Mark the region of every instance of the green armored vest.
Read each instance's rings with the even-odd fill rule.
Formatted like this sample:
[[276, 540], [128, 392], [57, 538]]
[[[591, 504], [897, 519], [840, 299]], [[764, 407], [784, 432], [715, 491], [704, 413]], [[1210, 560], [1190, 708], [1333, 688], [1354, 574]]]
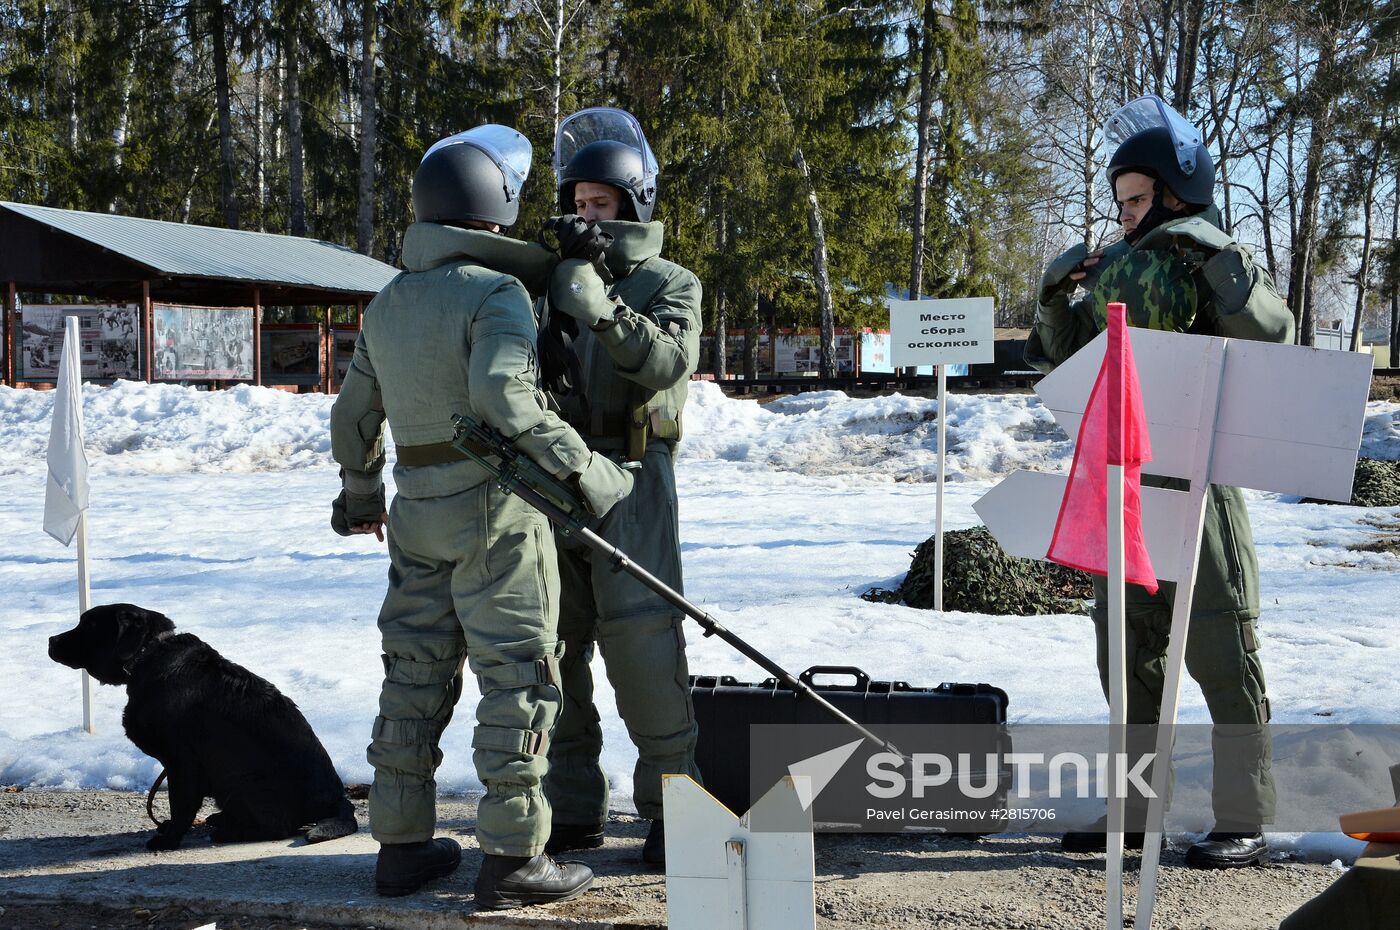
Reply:
[[[582, 374], [582, 389], [558, 400], [567, 421], [583, 434], [591, 447], [611, 451], [626, 450], [629, 459], [640, 460], [648, 444], [659, 440], [673, 443], [681, 437], [681, 415], [687, 396], [687, 382], [697, 363], [700, 321], [699, 286], [692, 273], [660, 256], [663, 235], [661, 223], [606, 221], [599, 225], [615, 238], [606, 253], [606, 264], [614, 279], [608, 293], [645, 321], [627, 321], [623, 310], [616, 326], [629, 332], [624, 345], [609, 347], [601, 335], [583, 327], [575, 343]], [[631, 371], [618, 359], [637, 354], [637, 371]], [[670, 365], [657, 366], [655, 355], [675, 356]], [[665, 375], [651, 369], [664, 366]]]

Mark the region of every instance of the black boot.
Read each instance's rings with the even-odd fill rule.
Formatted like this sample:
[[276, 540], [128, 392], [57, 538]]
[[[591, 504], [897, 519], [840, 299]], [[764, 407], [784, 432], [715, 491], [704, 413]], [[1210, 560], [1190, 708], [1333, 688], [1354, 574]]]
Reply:
[[664, 823], [661, 819], [652, 820], [649, 831], [643, 846], [642, 859], [647, 864], [657, 866], [665, 866], [665, 846]]
[[[1102, 817], [1093, 824], [1088, 831], [1067, 832], [1062, 836], [1061, 847], [1062, 851], [1074, 853], [1102, 853], [1107, 851], [1107, 817]], [[1140, 851], [1144, 844], [1144, 834], [1140, 832], [1124, 832], [1124, 850]]]
[[566, 851], [597, 848], [602, 846], [604, 841], [604, 827], [603, 823], [577, 824], [569, 824], [553, 823], [551, 827], [551, 833], [545, 847], [545, 852], [551, 855]]
[[1205, 838], [1188, 849], [1184, 859], [1189, 867], [1200, 869], [1222, 869], [1242, 867], [1262, 863], [1268, 859], [1269, 847], [1261, 832], [1234, 832], [1216, 831], [1208, 834]]
[[404, 896], [419, 890], [425, 882], [451, 874], [460, 862], [461, 848], [453, 839], [442, 837], [416, 843], [394, 844], [382, 844], [377, 858], [375, 879], [377, 892], [382, 896]]
[[516, 857], [486, 854], [476, 882], [475, 899], [478, 907], [485, 909], [502, 909], [570, 900], [586, 891], [592, 883], [593, 874], [587, 866], [574, 862], [557, 863], [548, 855], [542, 854], [531, 857]]

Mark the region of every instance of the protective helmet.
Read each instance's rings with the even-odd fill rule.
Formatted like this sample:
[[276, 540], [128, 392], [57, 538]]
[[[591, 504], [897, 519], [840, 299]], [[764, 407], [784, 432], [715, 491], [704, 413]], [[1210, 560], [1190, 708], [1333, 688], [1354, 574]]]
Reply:
[[1126, 304], [1128, 325], [1150, 329], [1175, 332], [1187, 332], [1194, 321], [1197, 307], [1198, 291], [1191, 269], [1185, 261], [1168, 251], [1151, 249], [1129, 251], [1103, 271], [1093, 289], [1093, 315], [1100, 331], [1107, 326], [1107, 305], [1113, 301]]
[[574, 187], [578, 181], [590, 181], [608, 184], [618, 188], [627, 196], [637, 221], [650, 222], [656, 201], [658, 164], [636, 118], [626, 111], [609, 107], [595, 107], [576, 112], [561, 122], [555, 138], [554, 169], [557, 177], [561, 213], [574, 213]]
[[475, 220], [509, 226], [515, 222], [519, 213], [520, 192], [530, 168], [532, 149], [528, 140], [515, 130], [499, 125], [487, 124], [440, 140], [430, 147], [422, 159], [413, 179], [411, 194], [417, 221], [455, 224]]
[[1118, 175], [1126, 171], [1139, 171], [1159, 179], [1184, 203], [1205, 207], [1212, 203], [1215, 172], [1213, 163], [1199, 131], [1156, 95], [1146, 95], [1129, 102], [1110, 117], [1105, 126], [1106, 140], [1116, 148], [1106, 170], [1111, 188]]

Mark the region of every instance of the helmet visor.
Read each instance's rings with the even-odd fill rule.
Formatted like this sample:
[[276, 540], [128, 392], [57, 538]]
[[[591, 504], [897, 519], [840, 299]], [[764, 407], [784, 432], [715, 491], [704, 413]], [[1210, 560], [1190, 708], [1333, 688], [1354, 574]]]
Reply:
[[508, 199], [517, 199], [530, 170], [532, 154], [532, 147], [527, 138], [515, 130], [498, 124], [485, 124], [440, 140], [432, 145], [424, 155], [424, 159], [439, 149], [453, 144], [469, 144], [490, 156], [502, 172]]
[[1105, 138], [1110, 148], [1115, 150], [1131, 137], [1145, 130], [1161, 127], [1169, 129], [1180, 170], [1188, 177], [1195, 172], [1197, 151], [1203, 140], [1200, 131], [1156, 95], [1145, 95], [1127, 103], [1112, 115], [1105, 124]]
[[611, 141], [624, 144], [640, 154], [643, 167], [643, 187], [652, 187], [658, 172], [657, 161], [645, 138], [639, 123], [633, 115], [624, 110], [608, 107], [595, 107], [576, 112], [562, 121], [556, 134], [554, 168], [557, 177], [561, 176], [564, 169], [581, 148], [596, 141]]

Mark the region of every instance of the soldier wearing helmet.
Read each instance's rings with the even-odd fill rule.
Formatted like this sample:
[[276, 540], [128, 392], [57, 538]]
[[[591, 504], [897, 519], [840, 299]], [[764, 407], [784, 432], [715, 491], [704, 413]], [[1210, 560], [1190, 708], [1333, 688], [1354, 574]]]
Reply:
[[[1156, 96], [1146, 96], [1124, 105], [1107, 123], [1109, 142], [1117, 144], [1107, 170], [1124, 239], [1092, 253], [1079, 243], [1052, 262], [1042, 277], [1035, 320], [1025, 357], [1037, 369], [1048, 372], [1088, 343], [1104, 328], [1108, 302], [1126, 303], [1130, 326], [1284, 343], [1293, 340], [1293, 319], [1266, 271], [1226, 232], [1213, 200], [1214, 166], [1197, 130]], [[1256, 626], [1259, 610], [1258, 567], [1244, 499], [1238, 488], [1211, 485], [1187, 642], [1186, 669], [1201, 687], [1214, 724], [1213, 831], [1187, 851], [1187, 864], [1199, 868], [1227, 868], [1264, 862], [1269, 851], [1260, 828], [1274, 819], [1275, 794], [1270, 767], [1269, 711]], [[1136, 585], [1127, 585], [1128, 724], [1157, 723], [1161, 699], [1174, 584], [1164, 581], [1155, 595]], [[1094, 617], [1103, 690], [1108, 693], [1106, 591], [1103, 579], [1096, 579]], [[1106, 844], [1102, 821], [1093, 830], [1065, 834], [1066, 850], [1101, 851]], [[1184, 489], [1184, 481], [1144, 477], [1144, 483]]]
[[[380, 844], [375, 882], [380, 895], [404, 895], [456, 869], [461, 848], [450, 837], [435, 838], [435, 771], [443, 757], [438, 744], [464, 686], [463, 664], [468, 663], [480, 694], [471, 746], [485, 795], [479, 803], [477, 839], [485, 857], [474, 888], [480, 907], [499, 908], [569, 899], [588, 889], [593, 873], [580, 863], [556, 863], [544, 853], [551, 818], [542, 783], [559, 702], [558, 574], [552, 533], [542, 514], [497, 487], [490, 474], [451, 445], [454, 413], [468, 414], [497, 428], [553, 475], [575, 481], [593, 510], [601, 516], [631, 489], [631, 477], [605, 456], [592, 453], [578, 434], [550, 411], [535, 384], [535, 319], [524, 281], [541, 289], [555, 260], [545, 248], [499, 236], [500, 228], [514, 222], [530, 160], [530, 143], [508, 127], [487, 125], [444, 139], [428, 150], [413, 179], [415, 222], [404, 234], [404, 270], [368, 305], [353, 357], [331, 415], [332, 455], [341, 466], [342, 492], [333, 507], [332, 525], [341, 535], [388, 532], [389, 584], [378, 618], [385, 672], [368, 758], [375, 771], [370, 797], [370, 829]], [[386, 420], [396, 441], [395, 498], [387, 515], [381, 474]]]
[[[600, 532], [672, 588], [683, 590], [673, 460], [689, 378], [698, 365], [701, 287], [692, 272], [660, 257], [664, 227], [652, 219], [657, 195], [657, 163], [634, 116], [622, 110], [591, 107], [562, 120], [557, 134], [555, 160], [561, 209], [579, 228], [595, 222], [612, 240], [597, 262], [567, 255], [552, 274], [547, 305], [553, 321], [568, 320], [577, 364], [576, 377], [554, 381], [554, 401], [592, 450], [626, 464], [637, 480], [633, 494], [606, 517]], [[599, 644], [620, 715], [638, 752], [632, 796], [639, 814], [653, 821], [642, 855], [649, 864], [664, 862], [661, 775], [675, 772], [700, 779], [694, 759], [697, 730], [691, 703], [681, 615], [660, 597], [563, 536], [559, 540], [561, 586], [560, 635], [566, 646], [562, 666], [564, 704], [551, 749], [546, 789], [555, 813], [550, 852], [601, 846], [610, 790], [599, 761], [602, 740], [590, 666], [595, 643]]]

